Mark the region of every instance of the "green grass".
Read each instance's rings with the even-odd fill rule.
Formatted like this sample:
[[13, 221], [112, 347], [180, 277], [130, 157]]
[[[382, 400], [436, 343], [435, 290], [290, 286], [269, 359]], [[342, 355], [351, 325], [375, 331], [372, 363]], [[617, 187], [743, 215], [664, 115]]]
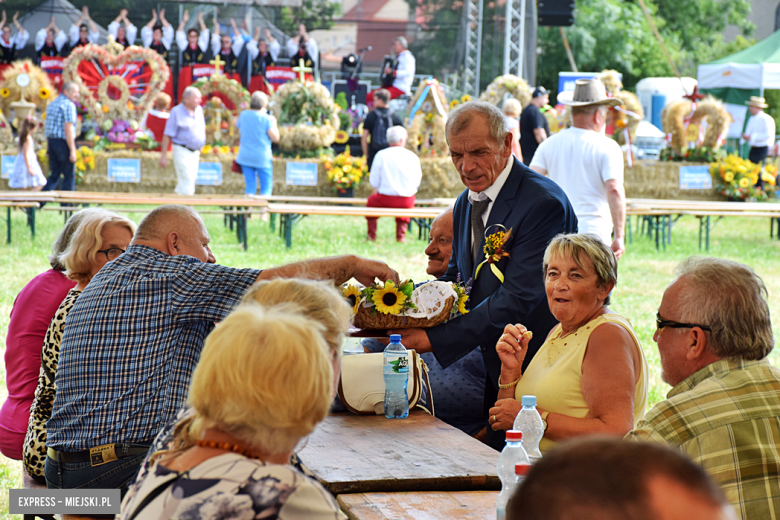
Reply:
[[[212, 238], [212, 248], [219, 264], [237, 267], [267, 267], [314, 257], [351, 253], [383, 260], [404, 276], [419, 280], [425, 279], [426, 256], [422, 253], [426, 244], [416, 239], [416, 228], [405, 245], [394, 242], [394, 222], [390, 219], [380, 219], [377, 243], [365, 242], [366, 227], [364, 219], [341, 217], [306, 217], [295, 227], [293, 249], [286, 250], [277, 233], [270, 232], [268, 224], [254, 217], [249, 223], [249, 249], [245, 252], [237, 242], [234, 234], [224, 227], [220, 216], [206, 215], [206, 223]], [[660, 378], [660, 361], [652, 337], [654, 330], [654, 317], [664, 289], [672, 279], [674, 266], [688, 256], [700, 254], [697, 243], [698, 221], [692, 217], [684, 217], [675, 224], [672, 243], [665, 251], [656, 251], [654, 241], [634, 233], [634, 239], [620, 263], [619, 282], [613, 296], [612, 309], [630, 319], [644, 348], [650, 367], [650, 406], [663, 399], [669, 388]], [[47, 256], [51, 243], [62, 225], [62, 217], [54, 212], [39, 213], [37, 234], [34, 240], [30, 237], [22, 212], [13, 213], [14, 241], [10, 246], [4, 243], [5, 232], [4, 221], [0, 225], [3, 241], [0, 245], [0, 341], [0, 349], [4, 353], [8, 318], [15, 296], [30, 279], [48, 268]], [[769, 238], [769, 225], [767, 219], [729, 218], [718, 223], [712, 235], [709, 255], [731, 259], [751, 265], [764, 280], [768, 288], [770, 309], [773, 317], [777, 316], [780, 303], [780, 240]], [[21, 463], [0, 457], [0, 490], [21, 487]], [[14, 518], [7, 514], [7, 492], [0, 494], [0, 519]], [[4, 364], [0, 370], [0, 402], [6, 397]], [[777, 350], [769, 356], [776, 366], [780, 358]], [[134, 221], [139, 221], [143, 214], [128, 214]], [[779, 334], [775, 321], [775, 338]]]

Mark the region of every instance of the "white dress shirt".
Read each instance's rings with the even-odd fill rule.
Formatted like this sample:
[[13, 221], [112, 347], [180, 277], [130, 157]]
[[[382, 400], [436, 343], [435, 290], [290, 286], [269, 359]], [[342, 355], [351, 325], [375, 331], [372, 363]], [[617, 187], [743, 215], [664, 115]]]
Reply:
[[[130, 26], [125, 26], [126, 35], [126, 39], [131, 46], [135, 44], [135, 40], [137, 35], [137, 27], [133, 24], [128, 25]], [[108, 25], [107, 30], [116, 40], [118, 29], [120, 26], [120, 22], [113, 21]]]
[[[35, 45], [35, 49], [38, 53], [43, 47], [45, 43], [46, 37], [48, 32], [46, 28], [41, 28], [36, 34]], [[68, 36], [62, 30], [58, 30], [60, 31], [55, 35], [53, 42], [58, 52], [60, 52], [65, 43], [68, 41]]]
[[22, 29], [21, 31], [17, 31], [15, 35], [11, 37], [7, 43], [3, 38], [0, 37], [0, 43], [3, 47], [10, 48], [15, 45], [17, 50], [21, 50], [26, 44], [30, 36], [28, 31]]
[[[174, 28], [170, 25], [162, 26], [162, 36], [160, 41], [167, 50], [169, 51], [174, 38]], [[153, 43], [153, 29], [146, 26], [141, 28], [141, 37], [143, 46], [148, 48]]]
[[[315, 70], [318, 66], [319, 50], [317, 42], [313, 38], [309, 37], [309, 39], [306, 43], [306, 48], [308, 53], [312, 59]], [[292, 37], [285, 43], [289, 58], [293, 56], [298, 52], [298, 45]], [[273, 51], [269, 46], [269, 51], [274, 59], [277, 60], [273, 53]]]
[[[267, 42], [267, 46], [268, 52], [275, 63], [277, 61], [278, 57], [281, 47], [277, 39], [272, 42]], [[247, 48], [249, 55], [252, 60], [256, 59], [259, 53], [259, 48], [257, 40], [252, 39], [247, 42]]]
[[[240, 35], [236, 35], [231, 38], [232, 41], [231, 50], [237, 58], [240, 54], [244, 44], [244, 39]], [[212, 51], [215, 56], [221, 52], [221, 35], [216, 34], [212, 34], [211, 39], [211, 45]]]
[[510, 156], [507, 160], [507, 163], [502, 171], [491, 186], [482, 192], [475, 192], [469, 189], [468, 198], [471, 203], [489, 198], [490, 202], [482, 217], [484, 225], [487, 226], [488, 219], [493, 206], [498, 196], [510, 173], [514, 160], [513, 162], [514, 157]]
[[[75, 24], [71, 26], [69, 31], [70, 45], [73, 48], [79, 40], [79, 36], [80, 26]], [[87, 39], [89, 43], [96, 44], [98, 43], [100, 36], [99, 30], [95, 32], [89, 32]], [[89, 27], [89, 24], [86, 25]]]
[[762, 111], [757, 114], [749, 118], [745, 132], [749, 137], [748, 144], [752, 147], [762, 147], [766, 146], [770, 147], [774, 145], [775, 132], [776, 128], [774, 119], [766, 113]]
[[[180, 52], [182, 52], [188, 48], [189, 44], [186, 31], [176, 31], [175, 34], [176, 42]], [[198, 46], [203, 53], [207, 52], [211, 34], [207, 29], [199, 32]]]
[[369, 181], [372, 187], [378, 190], [380, 194], [390, 196], [409, 197], [416, 194], [420, 184], [422, 175], [420, 161], [415, 153], [401, 146], [389, 146], [391, 147], [378, 151], [374, 158], [370, 172]]
[[416, 62], [414, 57], [409, 50], [404, 50], [397, 57], [398, 63], [393, 84], [393, 86], [408, 95], [410, 94], [416, 67]]

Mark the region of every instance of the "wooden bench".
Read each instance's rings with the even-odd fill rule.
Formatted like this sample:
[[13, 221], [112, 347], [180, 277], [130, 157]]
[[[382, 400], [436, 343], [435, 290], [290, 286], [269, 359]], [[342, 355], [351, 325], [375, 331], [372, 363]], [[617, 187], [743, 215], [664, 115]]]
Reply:
[[405, 519], [414, 520], [423, 518], [427, 520], [494, 520], [496, 516], [496, 504], [499, 491], [461, 491], [457, 492], [424, 492], [370, 493], [342, 494], [337, 497], [340, 507], [350, 520], [392, 520]]
[[150, 205], [157, 206], [168, 204], [180, 204], [189, 206], [204, 207], [218, 206], [224, 209], [210, 212], [225, 215], [226, 221], [232, 231], [235, 225], [238, 240], [247, 250], [248, 242], [246, 221], [251, 209], [257, 210], [267, 208], [266, 200], [248, 198], [242, 195], [238, 196], [225, 195], [213, 196], [181, 196], [166, 194], [101, 193], [95, 192], [52, 191], [43, 193], [21, 195], [13, 192], [0, 192], [0, 201], [7, 200], [12, 197], [30, 199], [37, 199], [41, 202], [58, 202], [66, 206], [45, 209], [63, 212], [65, 219], [69, 218], [74, 209], [71, 205], [98, 205], [119, 206], [123, 205], [136, 206]]
[[[672, 226], [681, 216], [688, 215], [696, 217], [699, 221], [699, 250], [704, 244], [705, 250], [709, 250], [711, 231], [719, 220], [726, 217], [737, 217], [770, 218], [770, 238], [774, 233], [774, 223], [778, 222], [778, 236], [780, 240], [780, 204], [774, 203], [761, 203], [714, 201], [661, 200], [657, 199], [627, 199], [627, 207], [629, 242], [631, 238], [630, 215], [636, 215], [644, 217], [640, 224], [648, 223], [648, 234], [655, 230], [656, 248], [660, 245], [665, 249], [667, 243], [671, 243]], [[714, 223], [711, 217], [715, 217]]]
[[35, 235], [35, 209], [40, 207], [40, 203], [36, 202], [7, 200], [0, 200], [0, 207], [4, 207], [7, 209], [6, 216], [7, 240], [8, 245], [12, 242], [12, 209], [17, 208], [26, 210], [27, 216], [27, 223], [31, 230], [31, 234], [34, 239]]
[[421, 239], [424, 232], [426, 239], [430, 229], [430, 222], [441, 213], [441, 208], [437, 207], [403, 208], [346, 207], [342, 206], [308, 205], [301, 204], [269, 203], [268, 210], [272, 215], [276, 214], [280, 215], [280, 234], [284, 236], [286, 246], [289, 250], [292, 246], [292, 233], [294, 225], [303, 218], [310, 215], [350, 216], [363, 217], [390, 217], [394, 218], [403, 217], [414, 219], [420, 227]]

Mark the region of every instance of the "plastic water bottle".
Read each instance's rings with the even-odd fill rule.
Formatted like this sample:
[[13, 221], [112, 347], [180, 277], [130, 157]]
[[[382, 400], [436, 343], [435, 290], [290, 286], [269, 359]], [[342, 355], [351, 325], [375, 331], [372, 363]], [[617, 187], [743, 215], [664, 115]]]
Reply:
[[541, 417], [536, 408], [536, 396], [530, 395], [524, 395], [521, 400], [522, 408], [516, 417], [513, 425], [513, 429], [523, 432], [523, 444], [532, 463], [541, 458], [542, 455], [539, 449], [539, 444], [544, 434], [544, 426]]
[[401, 344], [401, 335], [394, 334], [390, 336], [390, 344], [384, 349], [383, 372], [385, 387], [384, 408], [385, 416], [390, 419], [399, 419], [406, 418], [409, 413], [409, 404], [407, 390], [409, 365], [407, 349]]
[[506, 434], [506, 444], [499, 457], [497, 467], [497, 473], [502, 485], [502, 489], [497, 500], [497, 520], [504, 520], [506, 513], [506, 506], [514, 491], [517, 484], [516, 466], [530, 465], [528, 456], [523, 446], [523, 433], [516, 430], [509, 430]]

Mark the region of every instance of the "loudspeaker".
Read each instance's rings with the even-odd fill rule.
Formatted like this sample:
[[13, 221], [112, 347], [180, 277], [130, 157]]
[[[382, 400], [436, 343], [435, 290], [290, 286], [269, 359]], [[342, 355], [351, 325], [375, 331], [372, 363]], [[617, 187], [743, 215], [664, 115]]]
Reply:
[[537, 6], [538, 12], [538, 26], [570, 26], [574, 24], [573, 13], [575, 5], [572, 0], [539, 0]]

